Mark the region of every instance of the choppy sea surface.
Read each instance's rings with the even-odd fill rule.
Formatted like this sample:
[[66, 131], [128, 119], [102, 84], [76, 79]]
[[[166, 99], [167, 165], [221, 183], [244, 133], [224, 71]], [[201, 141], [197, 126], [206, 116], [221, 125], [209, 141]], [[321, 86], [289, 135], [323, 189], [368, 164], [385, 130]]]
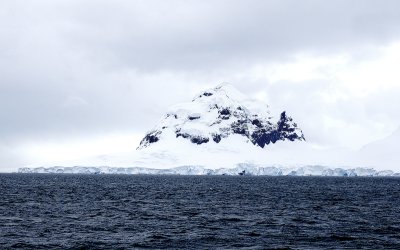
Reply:
[[121, 175], [0, 174], [0, 249], [138, 249], [142, 248], [227, 249], [400, 249], [400, 178], [288, 177], [214, 176], [143, 176]]

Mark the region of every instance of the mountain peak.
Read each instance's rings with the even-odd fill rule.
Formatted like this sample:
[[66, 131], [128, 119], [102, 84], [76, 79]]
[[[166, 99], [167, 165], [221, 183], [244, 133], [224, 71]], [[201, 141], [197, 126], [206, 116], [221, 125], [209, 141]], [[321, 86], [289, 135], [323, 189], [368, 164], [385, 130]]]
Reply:
[[303, 134], [291, 117], [287, 116], [286, 111], [282, 112], [278, 121], [274, 121], [270, 113], [268, 105], [251, 99], [239, 91], [232, 85], [224, 83], [214, 88], [203, 91], [194, 97], [192, 102], [175, 105], [170, 108], [154, 129], [147, 133], [139, 145], [138, 149], [142, 149], [150, 146], [155, 143], [159, 144], [166, 141], [171, 145], [171, 140], [188, 140], [195, 145], [206, 145], [210, 143], [219, 143], [223, 140], [234, 135], [240, 135], [243, 139], [244, 143], [249, 142], [262, 148], [269, 144], [287, 140], [292, 141], [305, 139]]
[[236, 101], [241, 101], [249, 98], [243, 94], [232, 85], [228, 83], [223, 83], [213, 88], [209, 89], [201, 92], [194, 97], [193, 101], [194, 101], [198, 100], [203, 97], [220, 98], [227, 98]]

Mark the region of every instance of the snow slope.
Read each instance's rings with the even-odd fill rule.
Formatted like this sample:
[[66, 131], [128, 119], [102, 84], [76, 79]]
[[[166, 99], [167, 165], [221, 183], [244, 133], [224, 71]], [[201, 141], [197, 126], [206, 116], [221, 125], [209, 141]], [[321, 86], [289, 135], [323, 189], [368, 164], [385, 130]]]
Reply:
[[400, 127], [390, 135], [385, 138], [370, 143], [361, 148], [360, 150], [356, 155], [357, 159], [355, 160], [361, 165], [372, 167], [378, 169], [400, 169], [400, 148], [399, 144], [400, 140]]

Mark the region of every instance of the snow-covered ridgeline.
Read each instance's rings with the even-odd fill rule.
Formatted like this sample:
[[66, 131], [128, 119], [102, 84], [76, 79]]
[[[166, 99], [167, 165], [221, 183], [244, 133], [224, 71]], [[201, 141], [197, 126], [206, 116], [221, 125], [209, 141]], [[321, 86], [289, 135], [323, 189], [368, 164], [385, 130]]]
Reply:
[[238, 164], [233, 168], [228, 168], [210, 169], [200, 166], [184, 166], [167, 169], [158, 169], [135, 167], [126, 168], [106, 167], [82, 167], [78, 166], [72, 167], [64, 167], [58, 166], [46, 168], [45, 167], [31, 168], [21, 168], [17, 171], [20, 173], [40, 173], [85, 174], [126, 174], [171, 175], [237, 175], [242, 174], [260, 176], [351, 176], [400, 176], [400, 173], [396, 173], [390, 170], [384, 171], [378, 171], [371, 168], [353, 168], [349, 169], [341, 168], [331, 168], [323, 166], [303, 166], [295, 168], [291, 167], [269, 166], [261, 166], [250, 164]]
[[190, 102], [179, 104], [172, 106], [160, 120], [154, 128], [147, 133], [139, 145], [138, 150], [142, 150], [157, 144], [165, 144], [182, 139], [190, 141], [193, 144], [207, 146], [220, 143], [233, 135], [239, 135], [243, 137], [244, 141], [249, 141], [254, 145], [263, 148], [278, 141], [306, 141], [302, 131], [289, 115], [284, 111], [280, 114], [279, 119], [274, 119], [269, 110], [269, 106], [264, 103], [251, 99], [240, 92], [231, 85], [227, 84], [223, 84], [211, 89], [209, 89], [200, 93]]

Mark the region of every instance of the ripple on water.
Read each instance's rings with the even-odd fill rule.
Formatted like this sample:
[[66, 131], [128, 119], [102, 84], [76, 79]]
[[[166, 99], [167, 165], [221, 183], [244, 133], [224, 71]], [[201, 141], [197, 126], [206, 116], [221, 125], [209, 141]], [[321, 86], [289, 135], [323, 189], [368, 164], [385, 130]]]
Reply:
[[208, 248], [279, 249], [339, 248], [356, 249], [400, 249], [400, 178], [259, 177], [193, 176], [128, 176], [106, 175], [48, 175], [0, 174], [0, 248], [39, 249], [96, 249], [157, 248]]

